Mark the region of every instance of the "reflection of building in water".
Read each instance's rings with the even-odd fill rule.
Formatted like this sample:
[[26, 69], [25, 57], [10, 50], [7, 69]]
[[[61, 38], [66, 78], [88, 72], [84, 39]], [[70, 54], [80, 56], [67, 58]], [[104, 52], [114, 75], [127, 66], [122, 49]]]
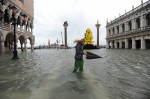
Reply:
[[107, 22], [107, 27], [106, 25], [107, 33], [107, 38], [106, 36], [107, 44], [107, 48], [124, 48], [129, 49], [127, 48], [136, 49], [150, 49], [150, 1], [148, 1], [144, 3], [142, 1], [141, 5], [135, 8], [134, 9], [134, 6], [132, 10], [117, 18], [110, 22]]
[[21, 48], [26, 50], [27, 49], [26, 44], [27, 46], [27, 41], [29, 38], [30, 42], [31, 48], [33, 51], [34, 41], [35, 41], [34, 38], [35, 38], [32, 32], [33, 28], [33, 22], [34, 14], [33, 1], [35, 0], [0, 0], [0, 51], [2, 51], [2, 52], [11, 50], [13, 46], [13, 40], [14, 30], [14, 26], [12, 24], [12, 18], [14, 14], [14, 12], [16, 12], [15, 15], [17, 27], [16, 25], [16, 31], [17, 43], [19, 43], [21, 44]]

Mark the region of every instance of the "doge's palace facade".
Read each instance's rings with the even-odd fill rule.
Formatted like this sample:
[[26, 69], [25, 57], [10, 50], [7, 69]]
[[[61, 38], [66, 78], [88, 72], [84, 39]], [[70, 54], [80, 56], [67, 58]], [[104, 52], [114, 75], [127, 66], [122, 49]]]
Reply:
[[106, 47], [109, 48], [117, 48], [134, 49], [150, 49], [150, 0], [144, 3], [142, 2], [140, 3], [142, 4], [135, 8], [133, 7], [131, 11], [125, 13], [124, 15], [120, 16], [112, 21], [111, 22], [107, 22], [106, 28], [107, 34], [106, 39], [107, 43]]
[[27, 50], [27, 40], [29, 39], [31, 47], [31, 50], [35, 49], [34, 48], [35, 37], [34, 37], [33, 33], [33, 29], [34, 11], [34, 0], [0, 0], [0, 51], [2, 52], [9, 51], [13, 50], [14, 32], [14, 28], [12, 19], [14, 11], [17, 13], [15, 13], [16, 23], [16, 34], [17, 44], [20, 44], [21, 48], [22, 49]]

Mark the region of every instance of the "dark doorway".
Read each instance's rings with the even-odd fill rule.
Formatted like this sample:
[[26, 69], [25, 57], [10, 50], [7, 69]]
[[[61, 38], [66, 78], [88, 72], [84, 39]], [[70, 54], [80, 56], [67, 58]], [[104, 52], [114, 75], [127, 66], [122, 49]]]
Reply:
[[141, 40], [136, 40], [136, 48], [139, 49], [141, 48]]
[[128, 39], [129, 45], [129, 49], [132, 49], [132, 38], [130, 38]]
[[119, 42], [117, 42], [117, 48], [119, 48]]
[[146, 43], [146, 49], [150, 49], [150, 39], [146, 39], [145, 41]]
[[122, 42], [122, 47], [124, 50], [125, 46], [125, 42]]

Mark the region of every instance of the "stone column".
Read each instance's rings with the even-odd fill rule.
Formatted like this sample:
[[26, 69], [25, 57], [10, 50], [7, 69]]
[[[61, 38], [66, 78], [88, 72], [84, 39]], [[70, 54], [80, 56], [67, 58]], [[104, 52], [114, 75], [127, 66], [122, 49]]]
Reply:
[[[10, 20], [11, 20], [12, 14], [12, 9], [8, 9], [9, 19]], [[11, 22], [9, 22], [9, 28], [11, 28]]]
[[141, 37], [141, 49], [146, 49], [146, 46], [144, 37]]
[[136, 49], [136, 42], [134, 37], [132, 37], [132, 49]]
[[1, 41], [1, 52], [5, 52], [5, 50], [4, 41]]
[[122, 40], [120, 40], [119, 43], [119, 48], [122, 49]]
[[23, 27], [22, 24], [23, 23], [22, 16], [20, 16], [20, 31], [22, 32]]
[[33, 21], [31, 21], [31, 32], [33, 35]]
[[31, 44], [31, 51], [35, 50], [34, 49], [34, 44]]
[[27, 51], [27, 43], [25, 41], [24, 46], [24, 50]]
[[136, 28], [136, 19], [132, 19], [132, 30], [135, 30]]
[[129, 43], [127, 38], [125, 38], [125, 48], [128, 49], [129, 47]]
[[64, 27], [65, 39], [65, 48], [68, 48], [67, 43], [67, 29], [68, 25], [67, 20], [66, 23], [65, 21], [63, 25]]
[[110, 43], [107, 39], [107, 41], [106, 48], [109, 49]]
[[97, 29], [97, 48], [99, 48], [99, 31], [100, 23], [99, 25], [98, 20], [96, 25], [95, 25]]
[[120, 24], [119, 27], [119, 34], [123, 33], [122, 32], [122, 24]]
[[129, 29], [128, 22], [125, 22], [125, 31], [126, 33]]
[[141, 19], [141, 23], [140, 26], [143, 30], [143, 26], [144, 28], [146, 25], [146, 15], [142, 15], [140, 19]]
[[109, 36], [108, 33], [109, 31], [107, 27], [106, 30], [106, 36], [108, 37]]
[[31, 21], [29, 19], [28, 24], [28, 32], [30, 32], [30, 25]]
[[115, 49], [117, 49], [117, 41], [115, 39]]

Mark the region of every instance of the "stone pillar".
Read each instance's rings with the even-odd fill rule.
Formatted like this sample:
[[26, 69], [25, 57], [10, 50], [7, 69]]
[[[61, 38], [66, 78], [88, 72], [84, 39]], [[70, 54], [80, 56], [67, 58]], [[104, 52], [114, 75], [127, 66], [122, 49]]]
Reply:
[[31, 21], [31, 32], [33, 35], [33, 21]]
[[125, 32], [129, 31], [129, 29], [128, 22], [125, 22]]
[[146, 49], [146, 46], [144, 37], [141, 37], [141, 49]]
[[120, 24], [119, 27], [119, 34], [123, 33], [122, 32], [122, 24]]
[[20, 31], [22, 31], [23, 25], [22, 27], [23, 19], [22, 21], [22, 16], [20, 16]]
[[136, 49], [136, 42], [134, 37], [132, 37], [132, 49]]
[[119, 43], [119, 48], [122, 49], [122, 40], [120, 40]]
[[[8, 11], [9, 16], [9, 20], [11, 20], [12, 14], [12, 9], [7, 9]], [[11, 22], [9, 22], [9, 28], [11, 28]]]
[[112, 48], [114, 48], [114, 41], [112, 41]]
[[113, 28], [109, 29], [111, 30], [111, 37], [113, 34]]
[[99, 48], [99, 31], [100, 23], [99, 25], [98, 20], [96, 25], [95, 25], [97, 29], [97, 48]]
[[5, 52], [5, 50], [4, 41], [1, 41], [1, 52]]
[[25, 41], [24, 46], [24, 50], [27, 51], [27, 43]]
[[64, 25], [64, 29], [65, 39], [65, 48], [68, 48], [67, 43], [67, 29], [68, 25], [67, 20], [65, 23], [64, 21], [63, 27]]
[[31, 51], [35, 50], [34, 49], [34, 44], [31, 44]]
[[125, 49], [128, 49], [129, 47], [129, 43], [127, 38], [125, 38]]
[[136, 28], [136, 19], [132, 19], [132, 30], [135, 30]]
[[146, 25], [146, 15], [142, 15], [140, 19], [141, 19], [141, 23], [140, 26], [143, 30], [143, 26], [144, 28]]
[[110, 45], [110, 42], [107, 40], [106, 48], [109, 49]]
[[115, 49], [117, 49], [117, 41], [115, 39]]

